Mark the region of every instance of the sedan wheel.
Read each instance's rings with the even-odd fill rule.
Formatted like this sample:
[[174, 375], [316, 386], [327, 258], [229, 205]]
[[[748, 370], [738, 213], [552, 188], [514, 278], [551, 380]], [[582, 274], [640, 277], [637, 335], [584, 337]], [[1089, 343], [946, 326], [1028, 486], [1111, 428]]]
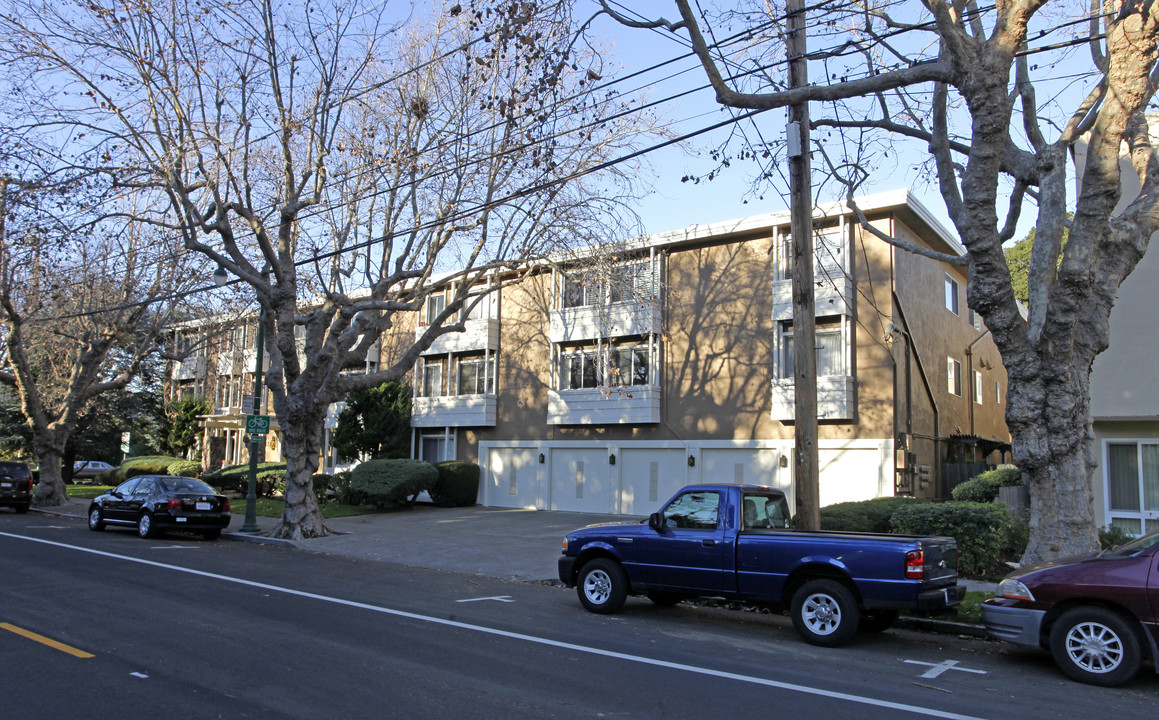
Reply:
[[91, 531], [101, 531], [105, 528], [105, 524], [100, 507], [94, 507], [90, 509], [88, 520], [88, 526]]
[[137, 532], [140, 537], [146, 539], [155, 537], [156, 532], [151, 513], [145, 512], [139, 516], [137, 527]]
[[1050, 648], [1055, 661], [1068, 676], [1081, 682], [1108, 687], [1118, 685], [1134, 677], [1141, 663], [1141, 654], [1138, 636], [1128, 621], [1117, 613], [1100, 607], [1079, 607], [1066, 611], [1055, 623], [1050, 634]]

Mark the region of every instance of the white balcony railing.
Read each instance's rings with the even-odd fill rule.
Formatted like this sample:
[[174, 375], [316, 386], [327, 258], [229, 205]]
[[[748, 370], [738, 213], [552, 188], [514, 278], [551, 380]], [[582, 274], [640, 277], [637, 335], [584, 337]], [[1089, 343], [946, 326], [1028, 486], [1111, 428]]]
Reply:
[[[461, 332], [450, 332], [438, 337], [424, 354], [426, 355], [485, 350], [497, 350], [499, 346], [499, 333], [500, 321], [496, 319], [485, 318], [483, 319], [470, 319], [465, 322], [465, 329]], [[416, 341], [427, 329], [427, 325], [419, 325], [416, 329], [415, 333]]]
[[207, 358], [203, 356], [198, 357], [189, 357], [179, 362], [174, 363], [172, 374], [172, 378], [178, 381], [198, 379], [206, 377], [207, 367]]
[[660, 408], [661, 392], [659, 387], [631, 386], [596, 389], [566, 390], [548, 390], [549, 401], [547, 423], [553, 425], [590, 424], [599, 425], [660, 423]]
[[488, 394], [427, 397], [416, 397], [412, 399], [412, 427], [492, 427], [496, 425], [497, 397], [493, 392]]
[[[856, 406], [856, 381], [852, 376], [818, 376], [817, 381], [817, 420], [852, 420]], [[794, 381], [790, 379], [773, 379], [772, 384], [772, 419], [783, 422], [795, 420], [795, 394]]]
[[583, 341], [603, 338], [641, 335], [661, 332], [662, 326], [660, 304], [655, 302], [640, 303], [624, 303], [608, 305], [591, 305], [560, 309], [551, 311], [549, 335], [550, 341], [554, 343]]

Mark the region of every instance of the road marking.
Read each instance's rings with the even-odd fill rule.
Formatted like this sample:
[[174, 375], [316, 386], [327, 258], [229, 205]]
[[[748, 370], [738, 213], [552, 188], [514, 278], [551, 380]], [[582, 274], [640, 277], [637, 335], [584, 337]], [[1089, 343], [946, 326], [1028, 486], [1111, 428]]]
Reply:
[[137, 678], [143, 679], [147, 679], [149, 676], [146, 674], [139, 672], [131, 672], [130, 675]]
[[962, 667], [958, 667], [958, 661], [952, 660], [947, 660], [940, 663], [933, 663], [910, 660], [905, 660], [906, 663], [928, 666], [931, 668], [921, 675], [922, 678], [934, 678], [938, 677], [949, 670], [954, 670], [978, 674], [987, 674], [987, 671]]
[[151, 546], [150, 549], [157, 550], [186, 549], [199, 549], [195, 546], [189, 545], [174, 545], [170, 546]]
[[509, 631], [379, 606], [183, 567], [32, 537], [0, 532], [0, 536], [52, 546], [236, 584], [388, 615], [551, 647], [608, 658], [785, 690], [810, 695], [950, 720], [984, 720], [978, 717], [823, 689], [764, 678], [646, 657]]
[[53, 525], [45, 526], [37, 526], [26, 526], [30, 529], [71, 529], [70, 526], [57, 526]]
[[456, 603], [462, 603], [482, 601], [488, 601], [488, 600], [506, 603], [511, 603], [516, 602], [509, 596], [495, 596], [491, 597], [481, 597], [457, 600]]
[[6, 623], [0, 623], [0, 628], [69, 654], [82, 659], [92, 658], [94, 655], [22, 628]]

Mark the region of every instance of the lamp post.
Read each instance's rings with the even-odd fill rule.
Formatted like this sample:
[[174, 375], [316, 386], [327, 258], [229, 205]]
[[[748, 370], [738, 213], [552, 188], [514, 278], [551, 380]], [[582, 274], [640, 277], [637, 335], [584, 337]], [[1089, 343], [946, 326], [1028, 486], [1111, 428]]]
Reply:
[[[250, 435], [250, 447], [248, 481], [245, 516], [240, 532], [255, 533], [260, 531], [256, 519], [257, 444], [262, 441], [261, 436], [255, 433]], [[254, 405], [251, 409], [253, 415], [261, 415], [262, 373], [264, 361], [264, 332], [265, 310], [259, 303], [258, 327], [255, 339], [256, 350], [253, 391]], [[218, 287], [224, 286], [228, 280], [228, 273], [220, 264], [213, 274], [213, 280]], [[268, 263], [263, 270], [263, 275], [268, 275], [269, 269]]]

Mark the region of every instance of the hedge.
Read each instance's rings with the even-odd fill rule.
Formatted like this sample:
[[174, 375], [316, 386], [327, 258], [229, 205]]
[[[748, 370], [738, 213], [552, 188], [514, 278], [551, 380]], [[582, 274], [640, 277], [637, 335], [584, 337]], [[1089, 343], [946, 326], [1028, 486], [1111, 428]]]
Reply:
[[927, 503], [919, 502], [900, 509], [892, 516], [892, 530], [900, 534], [930, 536], [948, 536], [956, 538], [959, 554], [958, 570], [961, 575], [972, 577], [984, 577], [1001, 569], [1000, 560], [1009, 547], [1012, 527], [1011, 515], [1004, 503], [947, 502], [943, 503]]
[[1000, 468], [984, 472], [954, 487], [950, 494], [954, 501], [987, 503], [996, 501], [1000, 487], [1013, 487], [1022, 485], [1022, 475], [1021, 470], [1014, 468]]
[[420, 460], [406, 459], [377, 459], [364, 462], [354, 467], [351, 473], [350, 491], [361, 501], [382, 508], [412, 503], [419, 493], [430, 490], [438, 480], [439, 472], [432, 464]]
[[[227, 466], [217, 471], [203, 475], [202, 480], [213, 486], [223, 490], [230, 490], [244, 494], [248, 494], [249, 465], [245, 464]], [[258, 476], [259, 480], [263, 473], [271, 471], [280, 471], [281, 475], [280, 479], [284, 479], [286, 468], [286, 463], [262, 462], [257, 465]]]
[[119, 467], [98, 474], [94, 479], [95, 484], [110, 485], [118, 485], [126, 480], [136, 476], [152, 474], [159, 475], [169, 474], [169, 467], [173, 464], [179, 462], [188, 462], [183, 458], [157, 455], [159, 456], [140, 456], [126, 459]]
[[167, 474], [175, 476], [194, 478], [200, 477], [202, 469], [200, 462], [184, 460], [170, 464], [167, 469]]
[[480, 476], [480, 466], [474, 463], [455, 461], [446, 461], [434, 464], [439, 475], [428, 491], [434, 504], [445, 507], [467, 507], [475, 505], [477, 501]]
[[887, 533], [891, 532], [891, 519], [895, 511], [921, 501], [904, 495], [895, 497], [881, 497], [863, 501], [839, 503], [820, 508], [821, 530], [827, 530], [862, 532]]

